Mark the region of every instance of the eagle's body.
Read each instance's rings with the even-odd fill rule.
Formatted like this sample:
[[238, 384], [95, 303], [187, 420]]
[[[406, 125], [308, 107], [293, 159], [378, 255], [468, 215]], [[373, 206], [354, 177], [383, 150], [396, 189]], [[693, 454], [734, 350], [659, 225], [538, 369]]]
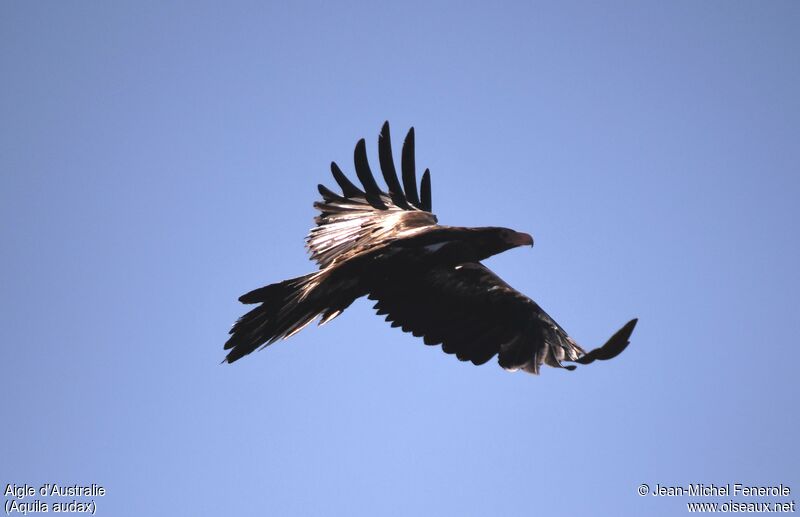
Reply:
[[481, 365], [497, 354], [502, 368], [538, 373], [541, 364], [572, 369], [561, 361], [587, 363], [616, 356], [625, 348], [637, 320], [628, 323], [603, 346], [587, 354], [566, 332], [531, 299], [517, 292], [479, 262], [512, 247], [534, 244], [529, 235], [498, 227], [469, 228], [438, 225], [431, 211], [430, 173], [425, 170], [418, 195], [415, 176], [413, 127], [403, 145], [401, 187], [393, 162], [388, 123], [385, 123], [379, 139], [379, 160], [389, 192], [379, 190], [368, 164], [363, 138], [355, 148], [355, 169], [364, 191], [349, 181], [334, 162], [330, 168], [342, 191], [342, 196], [319, 184], [322, 201], [314, 204], [321, 213], [307, 238], [307, 246], [319, 271], [254, 290], [239, 299], [244, 303], [261, 303], [237, 321], [224, 348], [230, 350], [225, 360], [232, 362], [262, 346], [292, 335], [320, 316], [320, 325], [336, 317], [355, 300], [365, 295], [376, 302], [375, 309], [394, 325], [423, 338], [427, 345], [441, 344], [444, 351]]

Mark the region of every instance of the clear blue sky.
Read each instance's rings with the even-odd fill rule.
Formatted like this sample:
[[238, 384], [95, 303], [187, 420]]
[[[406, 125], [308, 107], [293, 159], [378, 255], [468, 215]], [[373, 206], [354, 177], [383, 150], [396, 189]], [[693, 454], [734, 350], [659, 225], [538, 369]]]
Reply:
[[[687, 498], [638, 497], [638, 484], [734, 483], [790, 485], [799, 494], [798, 455], [798, 222], [800, 218], [800, 5], [796, 2], [508, 2], [485, 6], [464, 3], [112, 2], [16, 2], [0, 5], [0, 152], [2, 413], [0, 483], [99, 483], [106, 487], [97, 516], [180, 515], [683, 515]], [[232, 365], [219, 365], [229, 325], [245, 310], [235, 299], [246, 290], [312, 270], [303, 247], [319, 182], [330, 184], [328, 165], [334, 159], [350, 172], [354, 142], [366, 136], [373, 161], [380, 125], [388, 118], [397, 140], [412, 124], [417, 130], [417, 163], [432, 170], [434, 210], [445, 225], [504, 225], [533, 234], [537, 245], [492, 258], [488, 266], [537, 301], [583, 345], [594, 348], [631, 317], [641, 318], [630, 348], [616, 360], [568, 372], [546, 369], [540, 377], [465, 364], [384, 323], [363, 300], [324, 328], [312, 328]]]

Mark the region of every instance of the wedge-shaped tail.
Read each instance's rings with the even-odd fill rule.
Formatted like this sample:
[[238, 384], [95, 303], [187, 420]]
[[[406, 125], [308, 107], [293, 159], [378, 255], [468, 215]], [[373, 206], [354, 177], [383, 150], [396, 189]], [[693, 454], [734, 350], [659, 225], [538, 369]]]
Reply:
[[332, 320], [351, 304], [358, 295], [352, 290], [352, 284], [320, 283], [320, 274], [313, 273], [256, 289], [243, 295], [239, 299], [242, 303], [249, 304], [259, 303], [260, 305], [238, 319], [230, 331], [230, 336], [223, 349], [230, 350], [225, 360], [230, 363], [262, 347], [267, 346], [279, 340], [294, 335], [321, 315], [320, 325]]

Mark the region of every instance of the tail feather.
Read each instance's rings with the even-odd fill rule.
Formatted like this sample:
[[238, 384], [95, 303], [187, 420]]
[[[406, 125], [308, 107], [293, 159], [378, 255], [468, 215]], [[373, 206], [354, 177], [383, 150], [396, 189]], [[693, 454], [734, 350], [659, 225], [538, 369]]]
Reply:
[[223, 348], [230, 351], [225, 358], [226, 362], [231, 363], [256, 350], [297, 333], [322, 314], [321, 324], [331, 320], [349, 306], [356, 297], [339, 286], [320, 286], [318, 273], [310, 274], [259, 288], [242, 295], [239, 299], [244, 304], [261, 304], [238, 319], [230, 331], [231, 335]]
[[282, 300], [288, 290], [290, 290], [292, 285], [298, 281], [302, 281], [303, 277], [292, 279], [262, 287], [251, 291], [239, 297], [240, 303], [249, 304], [267, 302], [271, 300]]
[[310, 304], [301, 302], [304, 293], [313, 287], [312, 274], [258, 288], [243, 295], [238, 299], [243, 303], [250, 304], [259, 303], [261, 304], [238, 319], [230, 331], [231, 336], [223, 348], [230, 351], [225, 359], [229, 364], [265, 345], [266, 346], [295, 332], [312, 321], [319, 313]]

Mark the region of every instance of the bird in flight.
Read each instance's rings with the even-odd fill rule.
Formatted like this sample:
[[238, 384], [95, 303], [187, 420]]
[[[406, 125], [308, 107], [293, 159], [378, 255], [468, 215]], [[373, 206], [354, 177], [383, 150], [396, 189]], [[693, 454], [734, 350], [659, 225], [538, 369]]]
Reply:
[[439, 225], [432, 211], [430, 172], [426, 169], [417, 190], [413, 126], [405, 138], [401, 155], [401, 185], [392, 154], [389, 124], [385, 122], [378, 140], [379, 165], [388, 191], [381, 191], [368, 163], [364, 138], [357, 142], [354, 154], [355, 170], [362, 189], [350, 181], [335, 163], [331, 163], [332, 174], [341, 189], [341, 195], [321, 185], [317, 187], [323, 199], [313, 204], [320, 213], [305, 242], [312, 259], [319, 265], [318, 271], [249, 291], [238, 299], [244, 304], [259, 304], [235, 322], [225, 345], [227, 363], [296, 333], [319, 317], [319, 326], [330, 321], [363, 295], [376, 302], [374, 308], [392, 325], [423, 339], [426, 345], [442, 345], [442, 351], [479, 366], [497, 355], [501, 368], [538, 374], [542, 364], [572, 370], [576, 365], [614, 358], [626, 348], [637, 320], [630, 320], [601, 347], [586, 353], [538, 304], [510, 286], [480, 262], [494, 255], [519, 246], [534, 245], [531, 235], [499, 227], [463, 227]]

